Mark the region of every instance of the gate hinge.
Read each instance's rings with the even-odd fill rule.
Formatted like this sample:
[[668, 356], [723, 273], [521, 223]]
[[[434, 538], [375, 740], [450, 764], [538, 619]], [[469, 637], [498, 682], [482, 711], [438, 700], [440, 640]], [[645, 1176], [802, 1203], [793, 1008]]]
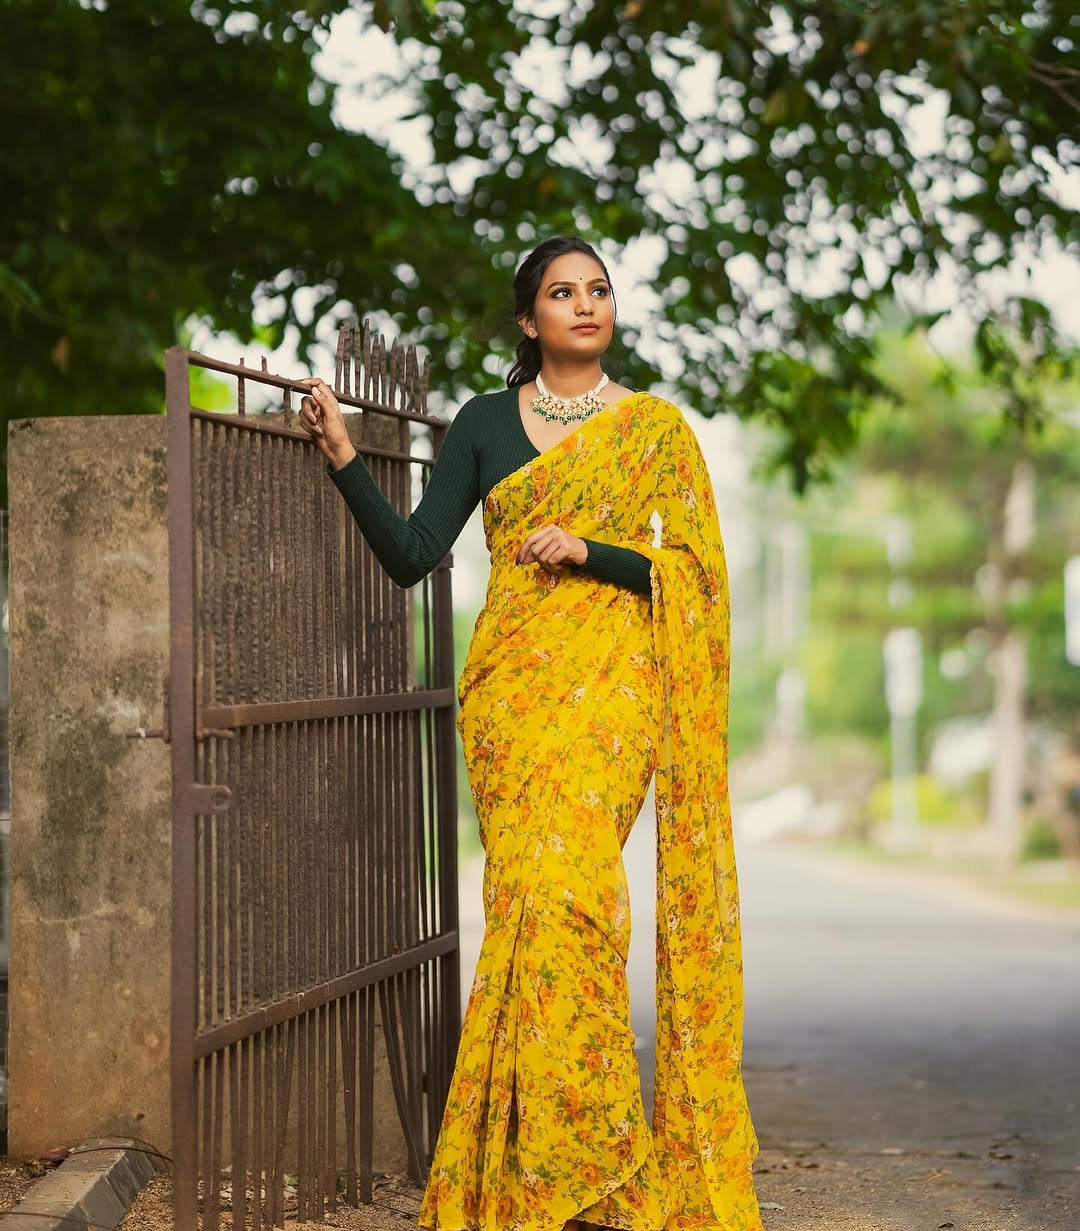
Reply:
[[159, 739], [168, 744], [171, 740], [170, 706], [169, 697], [169, 677], [165, 676], [163, 681], [162, 698], [163, 712], [162, 727], [156, 728], [137, 727], [126, 732], [126, 739]]
[[219, 815], [228, 811], [231, 805], [232, 794], [229, 787], [221, 784], [207, 784], [193, 783], [190, 788], [194, 812], [198, 815]]

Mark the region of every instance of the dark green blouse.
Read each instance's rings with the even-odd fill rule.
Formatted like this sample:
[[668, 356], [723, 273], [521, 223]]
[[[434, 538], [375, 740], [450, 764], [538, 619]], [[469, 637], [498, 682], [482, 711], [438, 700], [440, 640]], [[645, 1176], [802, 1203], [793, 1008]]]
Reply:
[[[326, 466], [369, 545], [390, 577], [404, 588], [420, 581], [446, 556], [476, 506], [500, 480], [541, 455], [526, 433], [518, 408], [517, 388], [476, 396], [462, 406], [446, 432], [422, 498], [408, 519], [401, 516], [385, 497], [359, 454], [339, 470]], [[647, 557], [631, 549], [586, 539], [587, 560], [577, 568], [595, 577], [649, 595], [651, 562]]]

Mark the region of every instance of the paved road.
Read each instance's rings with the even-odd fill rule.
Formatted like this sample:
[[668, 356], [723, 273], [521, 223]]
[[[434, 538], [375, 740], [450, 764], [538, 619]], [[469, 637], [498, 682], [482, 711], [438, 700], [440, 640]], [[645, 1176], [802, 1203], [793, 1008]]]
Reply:
[[791, 849], [746, 846], [741, 858], [747, 981], [746, 1080], [764, 1148], [758, 1189], [786, 1207], [769, 1228], [868, 1227], [1072, 1231], [1080, 1228], [1080, 920], [1044, 919], [931, 881]]
[[[762, 1146], [758, 1169], [759, 1196], [783, 1210], [765, 1209], [767, 1231], [903, 1231], [954, 1227], [958, 1231], [1080, 1231], [1080, 919], [1051, 919], [877, 866], [847, 863], [792, 847], [743, 844], [739, 847], [747, 995], [745, 1066], [747, 1086]], [[630, 966], [632, 1008], [647, 1101], [651, 1100], [653, 1008], [653, 817], [643, 811], [625, 849], [633, 906], [634, 943]], [[467, 983], [479, 942], [479, 863], [464, 867], [462, 902]]]

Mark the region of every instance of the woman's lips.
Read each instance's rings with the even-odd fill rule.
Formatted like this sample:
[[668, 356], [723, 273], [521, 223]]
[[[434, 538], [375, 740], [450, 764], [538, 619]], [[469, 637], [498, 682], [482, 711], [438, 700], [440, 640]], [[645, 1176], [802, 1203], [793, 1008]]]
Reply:
[[583, 324], [573, 327], [573, 332], [595, 332], [599, 330], [599, 325], [591, 324]]

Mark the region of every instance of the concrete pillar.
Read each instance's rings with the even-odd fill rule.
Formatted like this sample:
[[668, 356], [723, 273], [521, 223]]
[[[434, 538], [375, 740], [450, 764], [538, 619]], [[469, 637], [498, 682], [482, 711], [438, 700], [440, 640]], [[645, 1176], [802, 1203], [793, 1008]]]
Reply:
[[140, 724], [160, 726], [162, 681], [168, 664], [168, 626], [165, 439], [161, 417], [20, 420], [12, 423], [9, 435], [11, 756], [12, 803], [9, 1076], [9, 1152], [23, 1157], [88, 1136], [132, 1136], [168, 1142], [170, 784], [168, 747], [159, 742], [135, 743], [124, 732]]

